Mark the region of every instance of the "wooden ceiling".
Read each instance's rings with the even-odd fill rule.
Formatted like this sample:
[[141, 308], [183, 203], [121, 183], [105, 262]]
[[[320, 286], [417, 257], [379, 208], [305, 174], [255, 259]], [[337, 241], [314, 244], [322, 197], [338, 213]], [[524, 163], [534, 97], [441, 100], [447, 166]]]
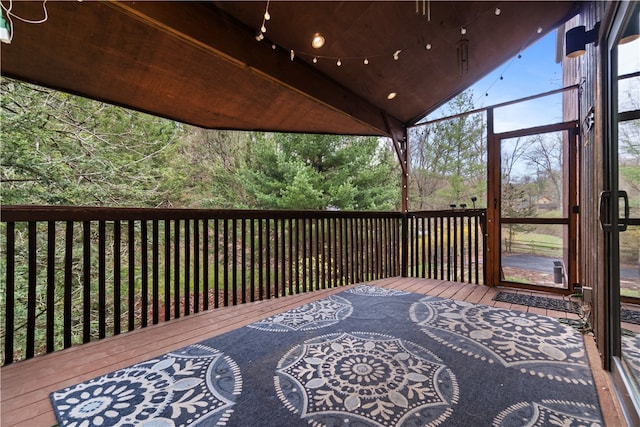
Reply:
[[[404, 126], [411, 125], [575, 14], [576, 2], [560, 1], [417, 1], [400, 2], [370, 1], [270, 1], [264, 41], [257, 41], [267, 2], [234, 1], [206, 2], [46, 2], [48, 18], [44, 24], [27, 24], [15, 19], [13, 43], [1, 45], [1, 70], [4, 75], [207, 128], [369, 135], [398, 135]], [[43, 2], [13, 2], [13, 13], [33, 20], [43, 16]], [[468, 72], [460, 76], [455, 45], [461, 38], [461, 28], [465, 28], [469, 55]], [[315, 32], [323, 33], [327, 44], [316, 50], [310, 46]], [[387, 97], [391, 91], [398, 95], [390, 101]]]

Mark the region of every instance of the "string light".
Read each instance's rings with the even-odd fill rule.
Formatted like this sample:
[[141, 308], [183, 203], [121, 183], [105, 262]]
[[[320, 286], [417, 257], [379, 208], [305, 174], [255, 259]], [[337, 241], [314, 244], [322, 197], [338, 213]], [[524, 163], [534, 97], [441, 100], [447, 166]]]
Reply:
[[[338, 67], [342, 66], [342, 57], [317, 55], [310, 52], [297, 52], [284, 46], [280, 47], [290, 51], [290, 58], [292, 62], [295, 58], [296, 54], [302, 57], [309, 57], [314, 64], [323, 59], [333, 60]], [[460, 28], [461, 40], [456, 43], [469, 43], [464, 36], [467, 34], [467, 27], [478, 21], [479, 17], [493, 12], [496, 16], [501, 14], [501, 8], [490, 7], [475, 17], [474, 20], [464, 23]], [[262, 23], [259, 33], [255, 37], [258, 42], [263, 41], [267, 32], [266, 21], [271, 19], [269, 8], [270, 0], [267, 0]], [[370, 58], [387, 56], [385, 54], [347, 57], [344, 59], [362, 61], [362, 65], [369, 65]], [[312, 40], [312, 46], [316, 49], [323, 46], [324, 36], [319, 33], [315, 33]], [[430, 0], [422, 0], [422, 13], [428, 15], [429, 21], [431, 16], [430, 9]], [[403, 49], [397, 49], [392, 55], [393, 60], [399, 61], [399, 56]], [[432, 43], [427, 43], [423, 45], [425, 50], [431, 50], [433, 47]], [[462, 61], [465, 69], [468, 65], [468, 60], [465, 56]], [[416, 0], [416, 14], [418, 14], [420, 9], [418, 0]], [[408, 46], [405, 50], [416, 48], [418, 46]], [[276, 49], [276, 44], [272, 43], [272, 49]], [[466, 45], [461, 47], [466, 49]], [[457, 46], [459, 51], [461, 46]], [[538, 28], [539, 32], [542, 30]]]
[[267, 0], [266, 6], [265, 8], [265, 12], [263, 16], [262, 24], [260, 29], [260, 33], [256, 36], [256, 40], [258, 41], [262, 41], [264, 39], [264, 35], [267, 31], [266, 24], [265, 26], [266, 21], [270, 20], [272, 18], [271, 17], [268, 10], [269, 6], [269, 0]]
[[[522, 53], [520, 53], [516, 56], [510, 61], [507, 65], [498, 78], [489, 86], [485, 92], [485, 96], [488, 96], [491, 89], [498, 81], [504, 81], [504, 75], [516, 59], [522, 59]], [[525, 48], [534, 37], [533, 34], [524, 44], [521, 49], [520, 52]], [[539, 34], [542, 32], [542, 27], [538, 27], [536, 32]]]
[[267, 0], [265, 10], [264, 16], [264, 20], [270, 20], [271, 18], [269, 11], [269, 6], [270, 0]]

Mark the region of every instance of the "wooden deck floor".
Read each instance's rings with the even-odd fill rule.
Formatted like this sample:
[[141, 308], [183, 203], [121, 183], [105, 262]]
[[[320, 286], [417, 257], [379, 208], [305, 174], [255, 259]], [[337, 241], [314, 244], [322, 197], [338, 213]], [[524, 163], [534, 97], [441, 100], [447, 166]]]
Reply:
[[[53, 426], [56, 421], [49, 398], [51, 392], [113, 371], [232, 330], [283, 311], [344, 290], [344, 288], [334, 288], [282, 298], [217, 309], [65, 350], [10, 365], [0, 370], [1, 391], [0, 426]], [[493, 306], [531, 312], [561, 318], [575, 318], [573, 314], [493, 301], [493, 296], [501, 289], [435, 280], [407, 278], [390, 278], [369, 283], [379, 286]], [[592, 337], [586, 336], [585, 340], [605, 420], [606, 426], [625, 426], [618, 404], [614, 398], [609, 374], [601, 369], [597, 349]], [[531, 293], [530, 291], [512, 290], [521, 293]]]

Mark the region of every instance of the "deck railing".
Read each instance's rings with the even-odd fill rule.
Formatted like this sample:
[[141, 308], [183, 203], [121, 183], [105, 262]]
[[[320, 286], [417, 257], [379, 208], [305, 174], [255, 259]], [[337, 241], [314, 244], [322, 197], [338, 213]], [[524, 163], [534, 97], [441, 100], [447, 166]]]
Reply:
[[459, 209], [457, 210], [425, 211], [413, 212], [409, 214], [407, 249], [409, 270], [407, 276], [480, 284], [484, 282], [484, 272], [483, 263], [485, 252], [484, 237], [486, 210], [482, 209]]
[[2, 208], [2, 306], [3, 324], [2, 341], [4, 364], [42, 354], [210, 309], [400, 275], [479, 283], [479, 261], [482, 250], [481, 224], [485, 221], [482, 210], [425, 212], [406, 215], [398, 212], [274, 211], [152, 209], [7, 206]]

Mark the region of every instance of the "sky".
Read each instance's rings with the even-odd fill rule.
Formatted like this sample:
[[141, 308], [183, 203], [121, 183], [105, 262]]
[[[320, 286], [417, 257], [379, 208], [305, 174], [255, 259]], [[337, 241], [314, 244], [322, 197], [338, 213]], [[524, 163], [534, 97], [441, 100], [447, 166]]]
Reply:
[[[475, 109], [494, 105], [562, 88], [562, 66], [555, 61], [556, 51], [556, 33], [554, 29], [528, 48], [498, 67], [488, 75], [471, 86]], [[562, 121], [562, 93], [494, 110], [494, 129], [497, 133], [548, 124], [558, 123]], [[618, 45], [619, 76], [640, 71], [640, 38], [630, 43]], [[619, 111], [637, 109], [640, 104], [640, 76], [619, 82]], [[428, 116], [428, 120], [444, 117], [450, 114], [445, 106]], [[546, 137], [553, 138], [551, 133]]]
[[562, 84], [562, 70], [561, 65], [555, 62], [556, 36], [556, 31], [554, 30], [528, 48], [521, 52], [521, 58], [515, 57], [506, 62], [480, 81], [473, 85], [476, 107], [492, 105], [519, 98], [560, 88]]
[[[520, 57], [516, 56], [503, 63], [492, 72], [471, 86], [474, 96], [474, 108], [480, 108], [562, 88], [562, 70], [561, 65], [555, 62], [556, 34], [555, 30], [549, 33], [520, 53]], [[496, 132], [499, 132], [561, 121], [561, 95], [555, 95], [536, 101], [532, 101], [516, 106], [496, 110], [495, 114]], [[429, 115], [429, 120], [444, 116], [448, 114], [442, 108]]]
[[[619, 75], [629, 74], [635, 72], [640, 71], [640, 39], [619, 46], [619, 63], [618, 67]], [[640, 102], [640, 78], [628, 79], [620, 83], [620, 92], [619, 99], [621, 103], [621, 111], [628, 109], [638, 109]]]
[[[501, 65], [488, 75], [471, 86], [474, 94], [474, 108], [481, 108], [562, 88], [562, 66], [555, 61], [556, 51], [556, 31], [553, 30], [517, 55]], [[500, 109], [495, 110], [495, 132], [501, 132], [560, 122], [562, 118], [562, 95], [558, 94]], [[619, 73], [626, 74], [640, 70], [640, 40], [619, 46]], [[639, 78], [626, 82], [635, 85], [630, 89], [620, 89], [627, 92], [627, 103], [640, 99]], [[428, 116], [428, 120], [439, 118], [449, 114], [442, 108]], [[630, 96], [628, 92], [633, 92]]]

